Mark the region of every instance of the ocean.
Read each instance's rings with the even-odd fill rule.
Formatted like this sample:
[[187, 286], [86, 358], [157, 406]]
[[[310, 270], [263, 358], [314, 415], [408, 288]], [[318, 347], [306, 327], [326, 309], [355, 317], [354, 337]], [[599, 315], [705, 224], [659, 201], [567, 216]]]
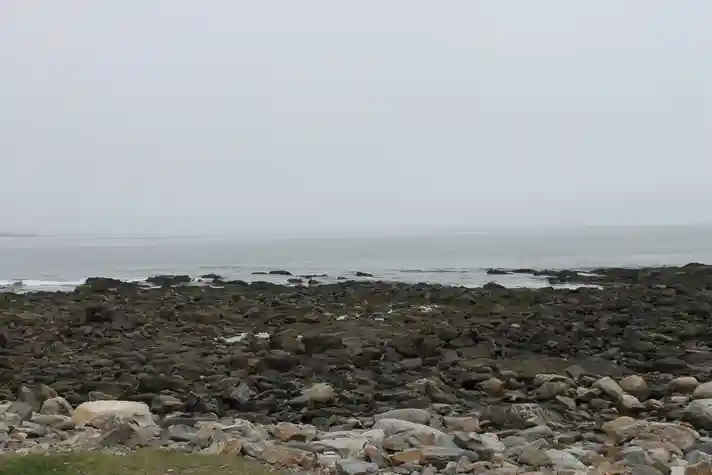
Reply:
[[611, 266], [683, 265], [690, 262], [712, 263], [712, 227], [611, 227], [568, 230], [502, 231], [464, 233], [346, 237], [278, 237], [264, 238], [216, 237], [0, 237], [0, 287], [14, 284], [26, 290], [70, 290], [90, 276], [114, 277], [129, 280], [141, 280], [156, 274], [188, 274], [195, 277], [214, 272], [230, 279], [286, 281], [286, 277], [258, 275], [252, 273], [283, 269], [297, 275], [329, 275], [319, 280], [328, 282], [340, 276], [351, 278], [358, 271], [373, 274], [377, 279], [476, 286], [493, 280], [509, 287], [523, 286], [536, 287], [548, 285], [543, 278], [524, 275], [486, 275], [487, 268], [584, 269]]

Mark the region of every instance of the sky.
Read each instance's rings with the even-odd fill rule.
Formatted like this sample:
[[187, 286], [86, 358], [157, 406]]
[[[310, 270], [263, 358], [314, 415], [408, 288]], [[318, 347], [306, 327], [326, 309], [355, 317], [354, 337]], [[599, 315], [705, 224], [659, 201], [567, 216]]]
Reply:
[[123, 0], [119, 2], [2, 0], [0, 10], [0, 232], [141, 234], [329, 232], [333, 231], [700, 223], [712, 222], [712, 1], [600, 0], [595, 2], [502, 0], [392, 0], [386, 1], [280, 0]]

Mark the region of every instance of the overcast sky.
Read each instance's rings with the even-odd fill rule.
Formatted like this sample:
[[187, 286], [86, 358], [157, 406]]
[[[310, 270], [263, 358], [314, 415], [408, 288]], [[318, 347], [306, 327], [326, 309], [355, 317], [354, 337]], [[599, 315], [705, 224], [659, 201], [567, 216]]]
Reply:
[[189, 0], [55, 1], [1, 0], [0, 11], [0, 230], [57, 233], [250, 233], [357, 229], [466, 228], [545, 225], [686, 223], [712, 220], [712, 2], [699, 0], [497, 1], [374, 0], [344, 1]]

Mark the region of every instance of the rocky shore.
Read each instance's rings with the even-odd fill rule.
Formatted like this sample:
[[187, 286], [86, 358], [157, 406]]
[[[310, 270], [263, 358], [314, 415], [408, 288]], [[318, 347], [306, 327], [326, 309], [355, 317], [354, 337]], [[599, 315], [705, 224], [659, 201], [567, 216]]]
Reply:
[[106, 279], [92, 279], [72, 293], [0, 293], [0, 399], [9, 401], [0, 405], [0, 451], [25, 453], [52, 450], [125, 450], [144, 446], [194, 452], [237, 454], [296, 470], [354, 475], [377, 473], [422, 474], [607, 473], [709, 473], [712, 448], [712, 267], [694, 264], [679, 268], [599, 269], [594, 272], [548, 271], [552, 280], [600, 285], [596, 289], [507, 289], [493, 283], [478, 289], [371, 281], [308, 286], [214, 281], [213, 285], [193, 286], [181, 278], [154, 278], [152, 287]]

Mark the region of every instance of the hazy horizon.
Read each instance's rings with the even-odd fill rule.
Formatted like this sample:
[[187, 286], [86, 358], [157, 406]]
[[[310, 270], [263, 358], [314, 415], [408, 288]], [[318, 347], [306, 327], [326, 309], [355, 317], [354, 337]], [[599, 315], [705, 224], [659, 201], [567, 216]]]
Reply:
[[579, 2], [548, 0], [533, 3], [454, 0], [446, 3], [406, 0], [337, 3], [319, 0], [259, 2], [218, 0], [205, 4], [182, 0], [53, 3], [6, 0], [0, 4], [0, 60], [4, 67], [0, 83], [0, 232], [57, 235], [244, 235], [396, 232], [631, 225], [709, 225], [712, 136], [711, 2], [650, 0]]

